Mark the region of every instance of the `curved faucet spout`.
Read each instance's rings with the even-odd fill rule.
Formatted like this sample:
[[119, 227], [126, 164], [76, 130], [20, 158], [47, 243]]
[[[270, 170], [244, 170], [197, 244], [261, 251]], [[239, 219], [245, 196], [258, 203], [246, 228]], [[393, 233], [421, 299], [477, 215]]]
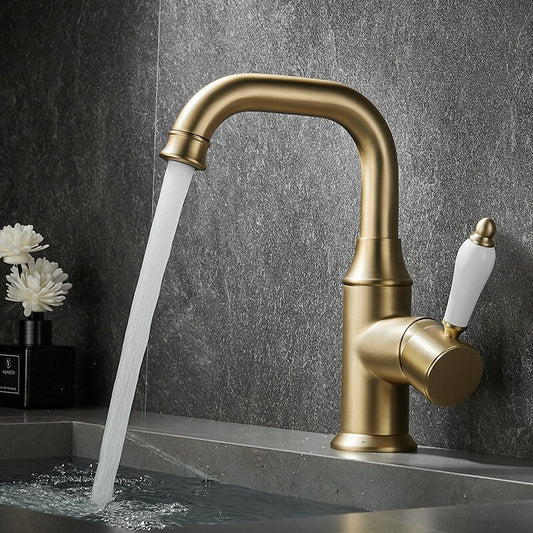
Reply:
[[398, 169], [395, 145], [390, 131], [384, 119], [374, 105], [359, 93], [343, 84], [321, 80], [259, 74], [238, 74], [216, 80], [202, 89], [186, 104], [171, 130], [168, 142], [160, 154], [163, 159], [181, 161], [201, 170], [206, 169], [206, 155], [210, 138], [218, 126], [227, 118], [239, 112], [254, 111], [293, 114], [327, 118], [340, 124], [349, 132], [356, 144], [360, 155], [362, 172], [362, 188], [360, 238], [396, 239], [398, 235]]

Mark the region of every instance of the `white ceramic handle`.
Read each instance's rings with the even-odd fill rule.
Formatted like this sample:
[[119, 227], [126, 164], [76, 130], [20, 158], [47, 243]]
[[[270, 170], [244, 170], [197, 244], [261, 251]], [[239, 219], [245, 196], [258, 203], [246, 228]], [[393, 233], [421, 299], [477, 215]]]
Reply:
[[496, 254], [492, 240], [495, 230], [494, 222], [490, 219], [484, 219], [479, 222], [473, 235], [462, 244], [457, 254], [452, 284], [447, 307], [444, 317], [444, 321], [459, 328], [466, 328], [478, 299], [494, 267]]

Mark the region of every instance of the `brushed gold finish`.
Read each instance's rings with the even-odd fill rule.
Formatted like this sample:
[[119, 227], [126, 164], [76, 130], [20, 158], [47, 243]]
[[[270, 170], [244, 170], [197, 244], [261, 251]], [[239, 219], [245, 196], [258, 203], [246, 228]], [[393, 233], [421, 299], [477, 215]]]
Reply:
[[[331, 81], [259, 74], [238, 74], [216, 80], [197, 92], [181, 111], [170, 132], [169, 141], [160, 154], [163, 159], [185, 162], [202, 171], [206, 166], [205, 157], [209, 141], [217, 127], [227, 118], [239, 112], [255, 111], [302, 115], [327, 118], [340, 124], [348, 131], [356, 143], [360, 156], [362, 172], [362, 199], [360, 237], [397, 238], [398, 222], [398, 169], [395, 145], [388, 127], [382, 116], [372, 103], [359, 93], [345, 85]], [[194, 136], [189, 142], [185, 140], [188, 135]]]
[[356, 243], [356, 249], [353, 261], [343, 281], [344, 285], [392, 286], [411, 286], [413, 282], [408, 273], [403, 258], [400, 239], [389, 239], [363, 238], [359, 237]]
[[469, 345], [458, 341], [443, 334], [443, 326], [434, 320], [430, 319], [423, 319], [415, 321], [407, 328], [400, 344], [400, 363], [403, 371], [410, 383], [435, 404], [442, 406], [454, 406], [467, 398], [478, 387], [483, 371], [483, 366], [479, 352]]
[[481, 246], [486, 247], [494, 247], [493, 237], [496, 231], [496, 227], [495, 223], [492, 219], [488, 218], [483, 218], [476, 225], [474, 233], [469, 237], [472, 242]]
[[208, 140], [198, 135], [177, 130], [171, 130], [167, 144], [160, 155], [167, 160], [173, 160], [188, 164], [199, 170], [205, 170], [206, 166], [205, 162], [206, 158], [207, 150], [210, 144]]
[[[375, 323], [385, 317], [408, 315], [410, 311], [411, 299], [411, 286], [386, 286], [344, 285], [344, 329], [341, 410], [341, 432], [344, 436], [335, 438], [332, 443], [332, 447], [340, 449], [341, 443], [349, 441], [346, 434], [361, 435], [402, 436], [400, 440], [404, 443], [403, 435], [408, 434], [408, 415], [409, 395], [408, 384], [405, 379], [399, 383], [382, 379], [380, 375], [373, 372], [373, 368], [368, 367], [365, 347], [359, 346], [359, 336]], [[395, 451], [402, 451], [399, 447]]]
[[[389, 128], [376, 108], [363, 96], [347, 86], [330, 81], [258, 74], [240, 74], [219, 79], [203, 88], [186, 104], [171, 130], [167, 144], [160, 154], [162, 158], [186, 163], [200, 170], [205, 170], [207, 151], [211, 137], [220, 124], [235, 113], [250, 111], [282, 113], [328, 118], [342, 125], [355, 141], [360, 156], [362, 187], [360, 232], [353, 261], [344, 279], [344, 313], [341, 430], [330, 445], [345, 452], [362, 451], [382, 452], [415, 451], [417, 446], [409, 434], [409, 385], [413, 385], [429, 399], [440, 405], [454, 405], [469, 395], [479, 383], [483, 367], [478, 352], [457, 340], [460, 329], [446, 323], [444, 328], [433, 320], [411, 316], [411, 281], [405, 265], [398, 236], [398, 166], [395, 146]], [[476, 228], [471, 240], [483, 246], [489, 246], [495, 227], [491, 219], [483, 219]]]
[[410, 435], [406, 433], [399, 435], [381, 435], [363, 434], [347, 433], [339, 432], [332, 442], [332, 447], [338, 450], [349, 452], [351, 455], [354, 451], [375, 452], [387, 453], [396, 452], [413, 452], [417, 450], [417, 445]]
[[468, 328], [465, 327], [457, 326], [450, 323], [442, 319], [442, 323], [444, 328], [444, 332], [445, 336], [455, 339], [458, 339], [461, 334]]

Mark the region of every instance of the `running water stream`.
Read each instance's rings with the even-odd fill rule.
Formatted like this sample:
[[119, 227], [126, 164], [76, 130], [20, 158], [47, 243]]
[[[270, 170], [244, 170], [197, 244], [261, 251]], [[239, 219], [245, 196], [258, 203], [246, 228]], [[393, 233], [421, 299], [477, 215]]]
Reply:
[[195, 168], [179, 162], [169, 161], [149, 236], [130, 312], [105, 427], [98, 466], [92, 491], [92, 501], [102, 508], [112, 499], [114, 482], [118, 469], [141, 365], [148, 341], [152, 319], [160, 292], [162, 280], [170, 254], [173, 241], [183, 205]]

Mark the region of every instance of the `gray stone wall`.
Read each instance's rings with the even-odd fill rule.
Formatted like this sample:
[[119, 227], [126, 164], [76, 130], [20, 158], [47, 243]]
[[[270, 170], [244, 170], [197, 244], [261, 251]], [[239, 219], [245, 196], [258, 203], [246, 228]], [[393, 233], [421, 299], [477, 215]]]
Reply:
[[[456, 250], [481, 216], [492, 216], [498, 224], [496, 267], [464, 338], [482, 351], [487, 371], [473, 398], [453, 409], [437, 408], [413, 391], [410, 429], [420, 444], [533, 458], [533, 318], [532, 49], [533, 27], [530, 1], [350, 2], [196, 0], [120, 3], [102, 1], [3, 1], [0, 9], [2, 32], [0, 223], [33, 223], [52, 246], [47, 256], [60, 262], [75, 284], [65, 307], [53, 312], [56, 340], [78, 347], [78, 386], [80, 403], [108, 403], [130, 303], [165, 165], [156, 155], [181, 107], [201, 87], [222, 75], [250, 71], [331, 79], [354, 87], [370, 99], [386, 118], [397, 144], [400, 172], [400, 229], [407, 266], [414, 280], [413, 313], [438, 318], [444, 313]], [[177, 232], [138, 389], [136, 407], [152, 411], [322, 432], [336, 432], [339, 420], [342, 320], [342, 278], [351, 260], [358, 231], [360, 172], [355, 146], [341, 126], [318, 119], [251, 113], [230, 118], [215, 134], [208, 157], [208, 170], [194, 177]], [[5, 302], [0, 307], [2, 340], [13, 337], [19, 307]]]

